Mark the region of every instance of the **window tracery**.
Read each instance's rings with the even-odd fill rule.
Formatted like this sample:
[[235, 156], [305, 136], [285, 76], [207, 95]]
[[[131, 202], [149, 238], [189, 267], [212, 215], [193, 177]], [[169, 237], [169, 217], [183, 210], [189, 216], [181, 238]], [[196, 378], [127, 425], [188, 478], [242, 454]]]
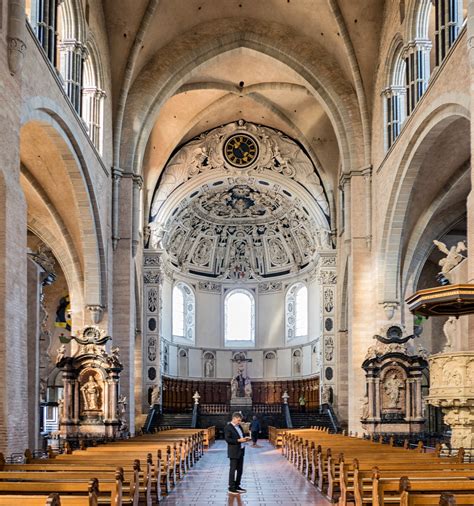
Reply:
[[195, 300], [194, 293], [190, 286], [182, 282], [177, 282], [173, 289], [172, 296], [172, 330], [173, 338], [180, 338], [194, 341], [195, 325]]
[[306, 337], [308, 336], [308, 294], [307, 287], [302, 283], [294, 283], [287, 292], [285, 305], [286, 311], [286, 337], [287, 341], [297, 338]]

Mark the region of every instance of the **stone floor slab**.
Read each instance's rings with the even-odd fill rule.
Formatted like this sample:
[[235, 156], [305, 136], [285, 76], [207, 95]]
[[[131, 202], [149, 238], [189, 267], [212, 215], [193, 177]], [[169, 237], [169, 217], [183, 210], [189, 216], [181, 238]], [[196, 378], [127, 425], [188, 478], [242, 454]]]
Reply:
[[247, 492], [238, 496], [230, 496], [227, 492], [227, 486], [229, 463], [227, 458], [226, 445], [224, 441], [218, 441], [189, 472], [174, 491], [160, 503], [166, 506], [201, 506], [208, 505], [231, 506], [269, 506], [280, 505], [303, 506], [327, 506], [331, 503], [321, 495], [313, 485], [308, 481], [276, 450], [266, 441], [261, 441], [258, 448], [253, 448], [249, 446], [246, 450], [242, 483]]

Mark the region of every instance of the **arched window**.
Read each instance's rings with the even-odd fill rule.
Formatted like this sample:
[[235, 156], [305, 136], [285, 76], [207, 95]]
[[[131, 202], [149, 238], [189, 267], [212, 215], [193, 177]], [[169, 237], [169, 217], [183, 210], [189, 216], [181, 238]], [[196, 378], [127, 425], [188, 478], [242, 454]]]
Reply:
[[82, 115], [88, 131], [89, 136], [97, 150], [102, 154], [103, 140], [103, 127], [104, 105], [105, 94], [104, 89], [104, 80], [100, 55], [93, 37], [90, 37], [87, 44], [87, 56], [84, 62], [83, 84], [82, 91]]
[[306, 286], [302, 283], [296, 283], [289, 288], [286, 297], [286, 336], [287, 340], [291, 340], [295, 338], [308, 337], [308, 291]]
[[174, 286], [172, 296], [172, 332], [173, 338], [177, 338], [194, 340], [195, 324], [195, 300], [193, 291], [187, 284], [180, 282]]
[[437, 67], [442, 62], [450, 48], [458, 37], [463, 21], [463, 0], [434, 0], [435, 10], [435, 36], [436, 58], [435, 63]]
[[59, 39], [58, 43], [59, 59], [59, 70], [64, 82], [64, 88], [74, 108], [78, 114], [81, 114], [82, 99], [83, 69], [84, 60], [87, 54], [86, 45], [86, 39], [87, 27], [82, 2], [75, 0], [64, 0], [58, 3], [58, 29]]
[[405, 104], [406, 90], [405, 85], [406, 67], [406, 63], [402, 56], [403, 48], [401, 40], [398, 40], [392, 53], [387, 82], [387, 86], [383, 93], [385, 100], [386, 146], [388, 150], [400, 133], [403, 124], [405, 120]]
[[404, 51], [406, 78], [405, 77], [406, 93], [406, 112], [407, 116], [411, 113], [427, 88], [430, 75], [430, 55], [432, 44], [429, 34], [430, 16], [432, 5], [431, 0], [420, 0], [412, 4], [415, 10], [410, 13], [410, 17], [407, 24], [409, 30], [408, 37], [408, 42], [405, 47]]
[[58, 0], [50, 0], [45, 2], [41, 0], [27, 0], [25, 5], [27, 17], [34, 32], [52, 65], [56, 67], [57, 46], [58, 4]]
[[255, 343], [255, 300], [254, 296], [249, 290], [239, 289], [231, 290], [226, 296], [224, 305], [225, 319], [225, 341], [226, 345], [238, 346], [239, 345], [247, 346]]

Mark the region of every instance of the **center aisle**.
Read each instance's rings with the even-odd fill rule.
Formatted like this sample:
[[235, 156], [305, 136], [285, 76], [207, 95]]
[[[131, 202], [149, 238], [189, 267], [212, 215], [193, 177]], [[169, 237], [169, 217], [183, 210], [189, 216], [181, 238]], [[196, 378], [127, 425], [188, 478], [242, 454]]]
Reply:
[[246, 447], [242, 485], [248, 492], [237, 496], [228, 496], [227, 489], [229, 465], [225, 441], [217, 441], [212, 447], [188, 473], [177, 487], [161, 504], [166, 506], [211, 505], [249, 505], [270, 506], [274, 505], [327, 506], [332, 504], [322, 496], [311, 483], [304, 478], [268, 441], [259, 441], [259, 448]]

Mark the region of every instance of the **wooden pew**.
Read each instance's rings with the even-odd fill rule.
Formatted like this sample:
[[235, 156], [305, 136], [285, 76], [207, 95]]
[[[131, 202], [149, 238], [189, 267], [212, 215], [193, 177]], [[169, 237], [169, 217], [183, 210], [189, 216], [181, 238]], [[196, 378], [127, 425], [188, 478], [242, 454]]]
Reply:
[[[83, 498], [72, 498], [73, 504], [84, 504], [84, 497], [88, 506], [99, 506], [99, 496], [103, 497], [112, 496], [112, 487], [105, 486], [100, 490], [98, 479], [92, 479], [88, 482], [68, 482], [60, 483], [56, 481], [52, 482], [42, 481], [44, 482], [4, 482], [0, 483], [0, 498], [5, 497], [15, 497], [15, 502], [17, 502], [16, 496], [22, 496], [26, 494], [31, 494], [35, 496], [40, 496], [41, 494], [66, 493], [76, 495], [83, 494]], [[54, 495], [47, 498], [52, 505], [57, 500]], [[42, 504], [49, 504], [43, 502]], [[16, 503], [9, 503], [11, 505]]]
[[[383, 459], [381, 459], [382, 442], [381, 437], [378, 443], [348, 436], [328, 434], [325, 430], [304, 430], [288, 431], [283, 437], [283, 454], [334, 503], [337, 499], [340, 505], [346, 504], [350, 501], [356, 504], [381, 504], [387, 491], [387, 499], [393, 503], [400, 499], [399, 480], [401, 476], [408, 474], [415, 486], [425, 486], [431, 480], [436, 480], [436, 477], [446, 480], [446, 475], [452, 473], [448, 479], [450, 483], [464, 482], [464, 485], [455, 485], [459, 487], [470, 486], [469, 479], [474, 476], [474, 466], [463, 463], [463, 452], [456, 458], [439, 458], [437, 453], [423, 453], [423, 448], [420, 443], [416, 450], [393, 447], [393, 437], [388, 445], [383, 445]], [[384, 484], [388, 479], [391, 483], [386, 491], [377, 478], [372, 476], [374, 464], [380, 465], [380, 472], [387, 472], [387, 478], [383, 478]], [[344, 459], [351, 460], [356, 459], [357, 465], [346, 465]]]

